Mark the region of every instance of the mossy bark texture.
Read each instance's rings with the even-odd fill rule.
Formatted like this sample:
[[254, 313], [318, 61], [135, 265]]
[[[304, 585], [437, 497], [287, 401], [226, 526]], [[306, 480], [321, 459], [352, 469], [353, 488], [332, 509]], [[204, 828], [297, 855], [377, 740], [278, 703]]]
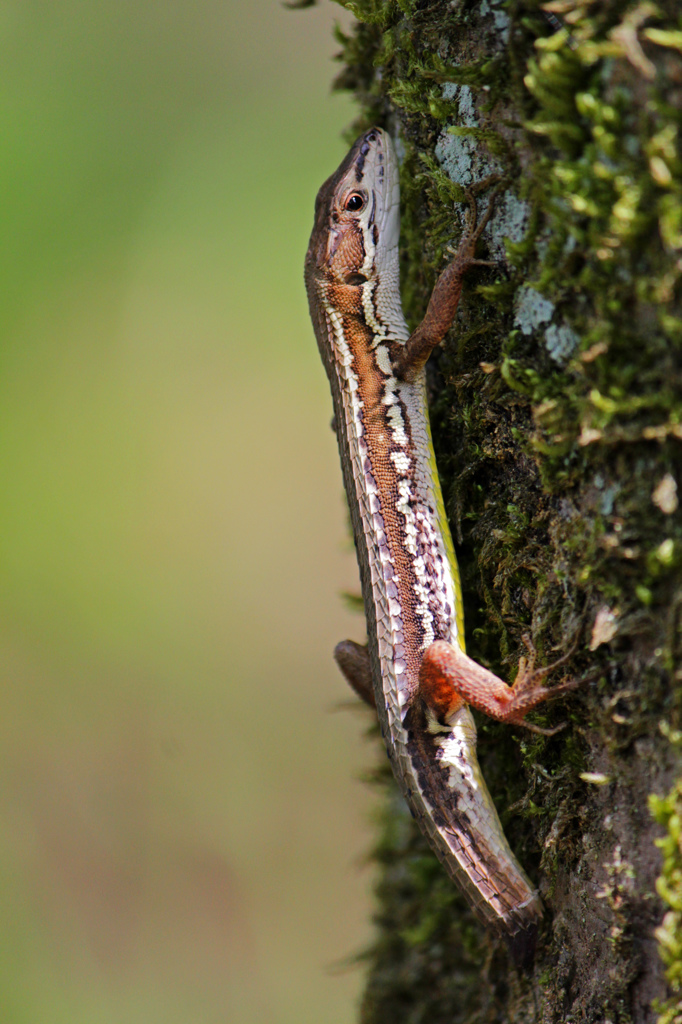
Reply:
[[423, 313], [434, 280], [462, 230], [464, 188], [496, 172], [505, 182], [479, 252], [498, 265], [471, 273], [456, 325], [429, 370], [433, 427], [439, 467], [463, 574], [469, 652], [511, 680], [527, 633], [545, 664], [576, 646], [565, 673], [586, 680], [580, 691], [536, 715], [538, 724], [569, 723], [552, 739], [478, 719], [480, 760], [511, 843], [538, 886], [547, 909], [533, 971], [517, 974], [502, 944], [485, 933], [446, 878], [387, 781], [377, 859], [377, 940], [366, 956], [370, 973], [361, 1012], [362, 1024], [542, 1021], [613, 1022], [682, 1021], [682, 905], [680, 693], [682, 528], [677, 490], [682, 470], [682, 160], [682, 22], [678, 0], [630, 4], [617, 0], [556, 0], [541, 7], [530, 0], [347, 0], [358, 22], [348, 35], [339, 33], [342, 66], [336, 86], [354, 91], [362, 113], [350, 134], [376, 123], [392, 132], [402, 161], [404, 306], [413, 327]]

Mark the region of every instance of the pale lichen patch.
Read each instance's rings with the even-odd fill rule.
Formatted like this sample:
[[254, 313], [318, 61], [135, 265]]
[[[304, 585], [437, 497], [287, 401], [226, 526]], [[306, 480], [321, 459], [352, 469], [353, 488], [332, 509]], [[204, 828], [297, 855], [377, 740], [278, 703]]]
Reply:
[[564, 323], [557, 325], [553, 324], [549, 326], [545, 332], [545, 341], [548, 353], [552, 359], [560, 365], [566, 362], [577, 348], [579, 343], [579, 339], [575, 332]]
[[515, 311], [515, 323], [525, 335], [530, 335], [540, 326], [551, 321], [555, 310], [554, 304], [535, 289], [528, 286], [518, 290]]

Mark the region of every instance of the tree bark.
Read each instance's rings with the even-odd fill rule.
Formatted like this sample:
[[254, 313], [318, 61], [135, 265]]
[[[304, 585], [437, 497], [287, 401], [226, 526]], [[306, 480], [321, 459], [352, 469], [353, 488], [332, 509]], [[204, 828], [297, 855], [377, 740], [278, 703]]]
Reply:
[[370, 972], [360, 1018], [366, 1024], [538, 1021], [623, 1022], [682, 1021], [682, 889], [680, 732], [682, 524], [678, 510], [682, 416], [681, 364], [682, 188], [678, 131], [682, 120], [682, 34], [676, 2], [624, 4], [618, 0], [558, 0], [548, 14], [525, 0], [348, 0], [358, 24], [342, 41], [340, 87], [354, 91], [362, 112], [351, 134], [377, 123], [392, 132], [402, 160], [402, 271], [404, 306], [412, 327], [422, 316], [434, 281], [463, 226], [462, 188], [497, 172], [507, 179], [479, 253], [499, 263], [469, 276], [457, 324], [429, 371], [434, 441], [464, 582], [468, 652], [511, 680], [528, 633], [545, 664], [578, 643], [567, 673], [590, 682], [536, 717], [541, 724], [570, 723], [551, 739], [478, 718], [480, 761], [512, 846], [540, 889], [546, 912], [533, 972], [520, 976], [503, 946], [480, 928], [418, 833], [388, 778], [377, 857], [377, 940], [366, 956]]

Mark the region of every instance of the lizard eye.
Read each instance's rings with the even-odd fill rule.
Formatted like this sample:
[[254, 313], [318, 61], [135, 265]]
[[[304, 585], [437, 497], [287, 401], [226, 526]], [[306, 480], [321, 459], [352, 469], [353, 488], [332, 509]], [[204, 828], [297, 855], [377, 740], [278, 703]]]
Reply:
[[346, 200], [344, 206], [347, 211], [354, 212], [360, 211], [365, 206], [365, 197], [359, 193], [351, 193]]

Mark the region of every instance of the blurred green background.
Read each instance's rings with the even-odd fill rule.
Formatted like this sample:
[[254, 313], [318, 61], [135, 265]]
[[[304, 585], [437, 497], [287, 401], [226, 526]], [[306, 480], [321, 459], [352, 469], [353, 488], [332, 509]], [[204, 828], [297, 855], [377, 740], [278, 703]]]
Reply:
[[362, 973], [332, 969], [368, 941], [368, 872], [362, 870], [370, 797], [356, 776], [373, 759], [362, 739], [364, 717], [329, 713], [347, 694], [329, 654], [343, 635], [362, 637], [362, 622], [344, 611], [338, 591], [358, 586], [349, 548], [328, 391], [308, 318], [301, 271], [317, 189], [345, 153], [339, 132], [354, 116], [347, 98], [330, 96], [333, 21], [347, 16], [330, 2], [308, 11], [288, 11], [272, 0], [8, 0], [0, 13], [4, 138], [0, 166], [2, 196], [1, 501], [3, 713], [0, 776], [3, 924], [0, 939], [0, 1018], [1, 1022], [330, 1024], [353, 1021]]

